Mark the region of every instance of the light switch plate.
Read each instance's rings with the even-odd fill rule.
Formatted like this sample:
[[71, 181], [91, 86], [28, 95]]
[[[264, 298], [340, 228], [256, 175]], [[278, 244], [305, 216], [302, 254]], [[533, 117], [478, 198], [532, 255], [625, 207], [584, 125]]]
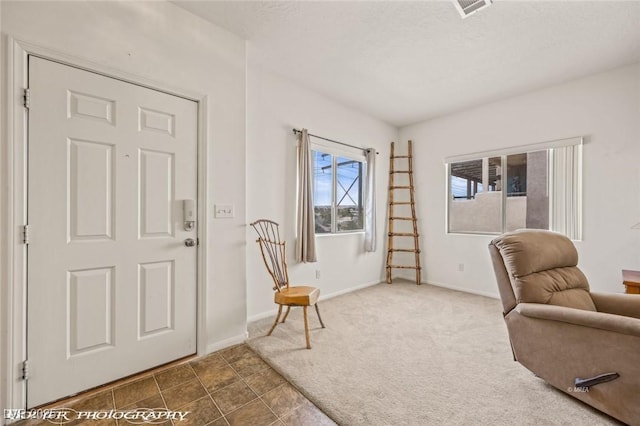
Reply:
[[234, 206], [230, 204], [216, 204], [214, 208], [214, 212], [215, 218], [233, 218], [234, 216]]

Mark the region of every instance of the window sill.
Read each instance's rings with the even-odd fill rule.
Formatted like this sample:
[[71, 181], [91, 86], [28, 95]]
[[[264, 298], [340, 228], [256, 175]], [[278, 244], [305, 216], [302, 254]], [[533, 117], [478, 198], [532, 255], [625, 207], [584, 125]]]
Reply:
[[322, 238], [327, 237], [338, 236], [357, 235], [366, 233], [363, 231], [344, 231], [346, 232], [332, 233], [325, 233], [315, 234], [316, 237], [320, 237]]
[[493, 238], [502, 234], [501, 232], [492, 233], [484, 232], [451, 232], [447, 231], [445, 235], [458, 236], [474, 236], [485, 237], [489, 237]]

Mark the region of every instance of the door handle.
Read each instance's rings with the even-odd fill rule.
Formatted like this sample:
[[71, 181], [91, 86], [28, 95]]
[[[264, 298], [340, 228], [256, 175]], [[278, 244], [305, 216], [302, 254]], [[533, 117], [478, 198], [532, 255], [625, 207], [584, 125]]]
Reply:
[[197, 241], [195, 239], [191, 238], [186, 238], [184, 242], [185, 246], [189, 247], [193, 247], [197, 245]]

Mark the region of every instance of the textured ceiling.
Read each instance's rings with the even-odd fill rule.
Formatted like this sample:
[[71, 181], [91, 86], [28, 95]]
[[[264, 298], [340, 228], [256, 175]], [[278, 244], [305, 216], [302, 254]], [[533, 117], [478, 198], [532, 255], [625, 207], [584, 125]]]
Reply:
[[463, 20], [451, 1], [174, 1], [177, 5], [248, 40], [248, 64], [272, 71], [333, 99], [397, 126], [402, 126], [561, 82], [640, 61], [640, 1], [517, 1], [495, 0], [493, 5]]

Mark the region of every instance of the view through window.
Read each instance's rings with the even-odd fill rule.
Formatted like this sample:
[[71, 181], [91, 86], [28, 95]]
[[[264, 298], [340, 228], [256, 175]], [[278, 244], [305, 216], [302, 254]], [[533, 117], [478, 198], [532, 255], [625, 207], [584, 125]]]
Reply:
[[363, 161], [313, 149], [312, 153], [314, 176], [314, 198], [315, 230], [316, 234], [322, 234], [364, 230], [364, 218], [363, 199], [364, 165]]
[[477, 233], [496, 234], [523, 228], [548, 229], [564, 233], [574, 239], [581, 239], [581, 138], [570, 140], [558, 141], [558, 145], [539, 149], [523, 147], [524, 152], [490, 153], [476, 159], [465, 159], [447, 162], [448, 176], [448, 203], [447, 230], [452, 233]]

